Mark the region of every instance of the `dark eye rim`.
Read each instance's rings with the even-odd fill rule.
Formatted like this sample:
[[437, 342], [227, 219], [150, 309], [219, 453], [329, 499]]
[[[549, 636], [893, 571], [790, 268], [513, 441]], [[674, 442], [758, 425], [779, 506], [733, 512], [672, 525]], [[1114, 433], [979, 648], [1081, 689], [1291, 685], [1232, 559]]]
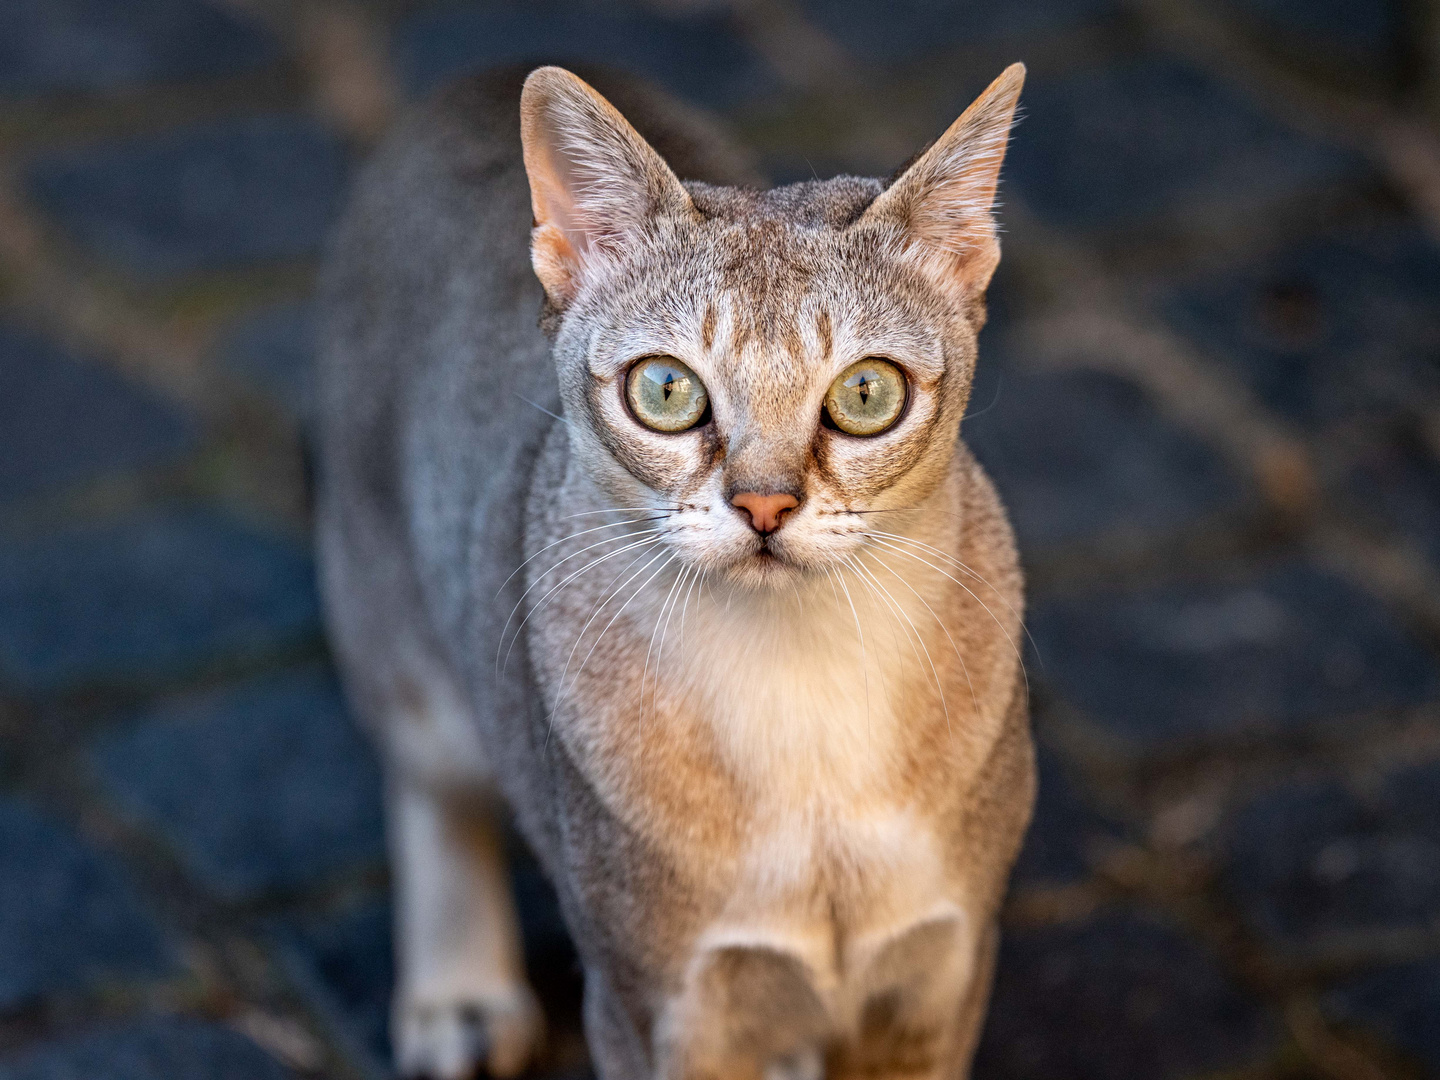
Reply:
[[[822, 398], [821, 407], [821, 425], [826, 428], [847, 439], [875, 439], [891, 433], [897, 429], [905, 419], [911, 406], [913, 396], [912, 389], [912, 379], [903, 364], [893, 358], [879, 354], [869, 354], [846, 366], [836, 378], [857, 365], [870, 361], [882, 361], [894, 368], [900, 373], [904, 392], [904, 397], [900, 409], [893, 420], [885, 427], [875, 432], [867, 434], [856, 434], [845, 431], [838, 426], [831, 415], [828, 406]], [[825, 390], [828, 397], [829, 385]]]
[[712, 420], [712, 405], [708, 389], [698, 375], [694, 375], [706, 394], [705, 408], [695, 423], [683, 429], [668, 431], [651, 426], [638, 416], [630, 400], [629, 388], [631, 378], [640, 365], [653, 360], [672, 361], [694, 374], [693, 368], [674, 355], [657, 353], [638, 356], [627, 365], [622, 378], [617, 381], [622, 408], [640, 428], [653, 434], [665, 436], [684, 436], [708, 426]]

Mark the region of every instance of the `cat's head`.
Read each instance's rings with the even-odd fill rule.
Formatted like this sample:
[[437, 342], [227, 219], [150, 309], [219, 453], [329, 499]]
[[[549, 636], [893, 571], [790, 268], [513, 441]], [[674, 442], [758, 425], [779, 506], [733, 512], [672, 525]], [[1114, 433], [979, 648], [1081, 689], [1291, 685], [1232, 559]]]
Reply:
[[992, 202], [1024, 73], [1019, 63], [1006, 70], [949, 129], [892, 184], [849, 176], [762, 191], [683, 183], [619, 113], [587, 84], [559, 67], [532, 72], [522, 98], [522, 131], [534, 213], [532, 260], [556, 318], [555, 353], [573, 455], [617, 508], [654, 508], [666, 542], [684, 562], [752, 584], [779, 583], [843, 560], [864, 543], [865, 513], [914, 506], [934, 490], [950, 466], [974, 368], [986, 288], [1000, 258]]

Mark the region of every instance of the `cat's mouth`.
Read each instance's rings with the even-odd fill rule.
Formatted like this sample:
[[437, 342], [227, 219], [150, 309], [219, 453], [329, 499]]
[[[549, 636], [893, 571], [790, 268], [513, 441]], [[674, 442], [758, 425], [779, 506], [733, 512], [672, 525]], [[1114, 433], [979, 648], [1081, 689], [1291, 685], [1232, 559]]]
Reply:
[[761, 582], [773, 578], [787, 577], [797, 569], [796, 565], [772, 545], [768, 537], [761, 539], [758, 546], [747, 556], [742, 557], [737, 568], [747, 575], [756, 575]]
[[772, 588], [790, 588], [798, 577], [807, 575], [807, 563], [800, 552], [794, 550], [792, 539], [784, 536], [752, 534], [747, 545], [732, 553], [725, 572], [733, 582], [749, 587]]

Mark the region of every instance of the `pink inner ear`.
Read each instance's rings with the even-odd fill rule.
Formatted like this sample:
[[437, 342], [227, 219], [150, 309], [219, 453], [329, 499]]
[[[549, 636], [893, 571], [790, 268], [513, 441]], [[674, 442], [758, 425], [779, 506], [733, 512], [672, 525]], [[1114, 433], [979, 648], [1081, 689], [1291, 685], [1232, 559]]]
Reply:
[[949, 251], [945, 254], [939, 273], [948, 283], [948, 287], [959, 291], [967, 301], [977, 300], [987, 287], [1000, 261], [999, 245], [992, 232], [986, 238], [980, 241], [963, 256], [958, 256]]
[[564, 232], [553, 224], [541, 224], [532, 229], [531, 250], [532, 264], [537, 277], [548, 295], [557, 303], [566, 304], [573, 298], [579, 261], [578, 254]]
[[[572, 253], [578, 255], [588, 247], [586, 231], [583, 221], [583, 212], [577, 202], [577, 193], [584, 191], [584, 181], [576, 177], [574, 169], [566, 154], [551, 144], [540, 148], [530, 169], [530, 175], [538, 224], [552, 228], [558, 233]], [[553, 138], [553, 131], [548, 133]]]
[[[554, 105], [529, 132], [531, 143], [527, 163], [532, 189], [532, 203], [536, 220], [532, 233], [532, 262], [540, 281], [552, 298], [564, 304], [572, 298], [585, 260], [595, 246], [604, 207], [586, 207], [585, 202], [603, 200], [602, 184], [578, 167], [575, 157], [588, 149], [580, 146], [568, 151], [559, 149], [554, 142], [557, 132], [565, 130], [565, 121], [554, 118]], [[610, 165], [623, 175], [624, 161], [617, 160]]]
[[968, 304], [986, 287], [1000, 258], [992, 207], [1024, 73], [1023, 64], [1009, 66], [919, 160], [874, 202], [861, 221], [886, 222], [905, 231], [911, 250], [924, 258], [928, 270], [947, 290], [959, 289]]
[[538, 139], [532, 139], [528, 147], [527, 166], [532, 192], [532, 206], [535, 220], [532, 229], [531, 245], [532, 263], [537, 276], [552, 299], [563, 304], [572, 299], [579, 270], [584, 233], [575, 228], [574, 212], [558, 157], [553, 147]]
[[655, 193], [668, 185], [676, 205], [689, 200], [668, 167], [609, 103], [574, 75], [556, 68], [540, 68], [529, 77], [521, 102], [521, 126], [526, 168], [530, 180], [535, 227], [532, 236], [532, 257], [537, 274], [551, 297], [562, 303], [571, 298], [586, 262], [611, 240], [624, 234], [651, 212]]
[[912, 184], [903, 204], [893, 207], [906, 236], [908, 250], [941, 287], [968, 304], [986, 289], [1000, 258], [996, 227], [990, 206], [994, 193], [994, 173], [958, 171], [952, 174], [906, 176]]

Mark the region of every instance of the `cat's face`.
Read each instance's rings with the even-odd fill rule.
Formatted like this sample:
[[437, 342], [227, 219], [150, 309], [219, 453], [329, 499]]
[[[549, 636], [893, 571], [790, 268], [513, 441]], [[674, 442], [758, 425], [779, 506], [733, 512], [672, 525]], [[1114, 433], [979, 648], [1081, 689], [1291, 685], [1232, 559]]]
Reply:
[[[873, 230], [812, 229], [758, 216], [766, 209], [761, 196], [741, 220], [717, 215], [676, 224], [628, 248], [612, 275], [577, 297], [557, 341], [566, 407], [579, 460], [618, 506], [665, 508], [658, 526], [682, 560], [749, 580], [778, 580], [788, 572], [817, 570], [854, 552], [870, 512], [916, 505], [938, 483], [952, 455], [974, 358], [974, 327]], [[797, 505], [777, 511], [774, 531], [761, 533], [749, 509], [734, 500], [745, 493], [792, 497]], [[815, 201], [871, 202], [879, 185], [851, 181], [805, 193]], [[706, 207], [706, 191], [694, 191], [696, 205]]]
[[648, 520], [682, 562], [752, 585], [781, 584], [842, 562], [863, 544], [868, 516], [915, 506], [940, 483], [950, 462], [972, 375], [985, 286], [999, 256], [989, 206], [1019, 81], [993, 89], [888, 191], [878, 181], [840, 178], [761, 193], [679, 184], [644, 142], [583, 83], [558, 69], [541, 69], [527, 86], [526, 152], [536, 204], [536, 271], [562, 314], [555, 349], [573, 455], [615, 506]]

